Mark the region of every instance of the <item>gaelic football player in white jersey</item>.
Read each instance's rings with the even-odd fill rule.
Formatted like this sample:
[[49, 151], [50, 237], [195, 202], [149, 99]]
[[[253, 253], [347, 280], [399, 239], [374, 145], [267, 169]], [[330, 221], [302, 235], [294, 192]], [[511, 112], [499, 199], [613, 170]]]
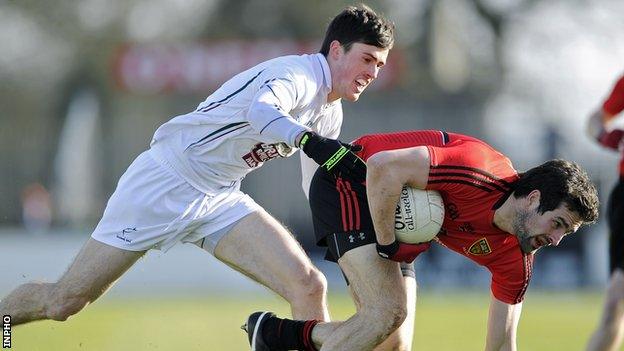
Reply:
[[341, 99], [356, 101], [369, 84], [376, 78], [393, 44], [394, 25], [364, 5], [346, 8], [329, 24], [320, 54], [280, 57], [260, 64], [230, 79], [190, 113], [173, 118], [156, 130], [150, 149], [137, 157], [121, 178], [94, 232], [63, 276], [54, 283], [31, 282], [20, 286], [0, 301], [0, 315], [11, 315], [15, 325], [43, 319], [63, 321], [95, 300], [149, 249], [167, 250], [178, 242], [194, 243], [224, 262], [281, 295], [290, 303], [293, 317], [302, 320], [328, 320], [325, 278], [311, 262], [294, 238], [282, 225], [239, 189], [242, 177], [271, 159], [290, 156], [299, 148], [306, 154], [301, 156], [304, 189], [307, 195], [310, 178], [319, 165], [333, 173], [361, 182], [365, 176], [365, 165], [348, 146], [337, 140], [342, 120]]

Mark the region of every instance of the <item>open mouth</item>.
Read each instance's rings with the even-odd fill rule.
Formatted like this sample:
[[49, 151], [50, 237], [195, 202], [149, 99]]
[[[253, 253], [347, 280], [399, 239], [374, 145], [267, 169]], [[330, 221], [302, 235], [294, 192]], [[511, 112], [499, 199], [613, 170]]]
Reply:
[[367, 87], [368, 83], [365, 79], [360, 79], [362, 78], [355, 80], [355, 85], [358, 92], [361, 92]]
[[532, 240], [532, 245], [533, 249], [537, 249], [541, 247], [553, 245], [549, 237], [542, 235], [538, 235], [540, 236], [533, 237]]

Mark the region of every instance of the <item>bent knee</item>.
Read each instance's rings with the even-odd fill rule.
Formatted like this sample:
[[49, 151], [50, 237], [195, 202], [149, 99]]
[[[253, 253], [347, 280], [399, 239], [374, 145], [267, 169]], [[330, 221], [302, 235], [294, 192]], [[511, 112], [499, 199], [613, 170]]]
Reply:
[[385, 323], [393, 331], [400, 327], [405, 320], [407, 316], [408, 312], [407, 305], [400, 303], [393, 303], [389, 304], [386, 304], [381, 312], [381, 318]]
[[318, 300], [323, 299], [327, 291], [327, 281], [325, 276], [320, 271], [315, 268], [307, 270], [296, 278], [292, 280], [290, 292], [288, 299], [292, 301]]
[[85, 306], [91, 302], [88, 298], [80, 298], [74, 297], [48, 307], [46, 312], [47, 318], [58, 321], [65, 321], [71, 316], [77, 313], [82, 310]]
[[94, 300], [88, 293], [71, 293], [67, 291], [60, 291], [57, 286], [50, 294], [46, 306], [46, 314], [49, 319], [60, 321], [65, 321], [71, 316], [77, 313]]
[[406, 319], [408, 312], [407, 305], [393, 301], [386, 301], [388, 302], [375, 306], [371, 306], [371, 308], [365, 308], [360, 312], [365, 316], [365, 320], [372, 321], [370, 326], [375, 329], [377, 333], [381, 335], [385, 338], [400, 327]]
[[393, 330], [399, 328], [403, 323], [407, 317], [408, 311], [406, 304], [402, 303], [396, 303], [388, 306], [386, 314], [387, 314], [386, 319], [391, 326]]

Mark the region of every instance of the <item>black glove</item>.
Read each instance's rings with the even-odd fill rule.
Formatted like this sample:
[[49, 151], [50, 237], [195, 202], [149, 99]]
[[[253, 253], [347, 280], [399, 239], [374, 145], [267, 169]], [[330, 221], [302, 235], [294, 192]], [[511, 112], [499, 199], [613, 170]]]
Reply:
[[343, 143], [337, 140], [323, 137], [313, 132], [306, 132], [302, 137], [299, 145], [304, 153], [311, 158], [327, 171], [337, 176], [349, 178], [356, 182], [363, 182], [366, 178], [366, 163], [354, 153], [362, 150], [361, 145], [352, 145]]

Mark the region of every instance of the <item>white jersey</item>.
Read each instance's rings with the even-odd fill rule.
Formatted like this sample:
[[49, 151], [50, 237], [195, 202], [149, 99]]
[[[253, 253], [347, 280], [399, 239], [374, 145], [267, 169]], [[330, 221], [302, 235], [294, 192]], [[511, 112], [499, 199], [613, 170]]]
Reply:
[[[327, 104], [327, 97], [331, 89], [331, 78], [328, 63], [322, 54], [308, 55], [279, 57], [262, 63], [233, 77], [212, 94], [191, 113], [175, 117], [158, 128], [152, 140], [150, 153], [158, 160], [171, 168], [186, 181], [202, 192], [212, 193], [236, 186], [245, 175], [273, 158], [291, 156], [295, 151], [295, 137], [305, 130], [312, 130], [326, 137], [337, 139], [342, 123], [342, 108], [340, 100]], [[307, 184], [316, 168], [306, 156], [302, 155], [302, 163], [304, 188], [307, 196]]]

